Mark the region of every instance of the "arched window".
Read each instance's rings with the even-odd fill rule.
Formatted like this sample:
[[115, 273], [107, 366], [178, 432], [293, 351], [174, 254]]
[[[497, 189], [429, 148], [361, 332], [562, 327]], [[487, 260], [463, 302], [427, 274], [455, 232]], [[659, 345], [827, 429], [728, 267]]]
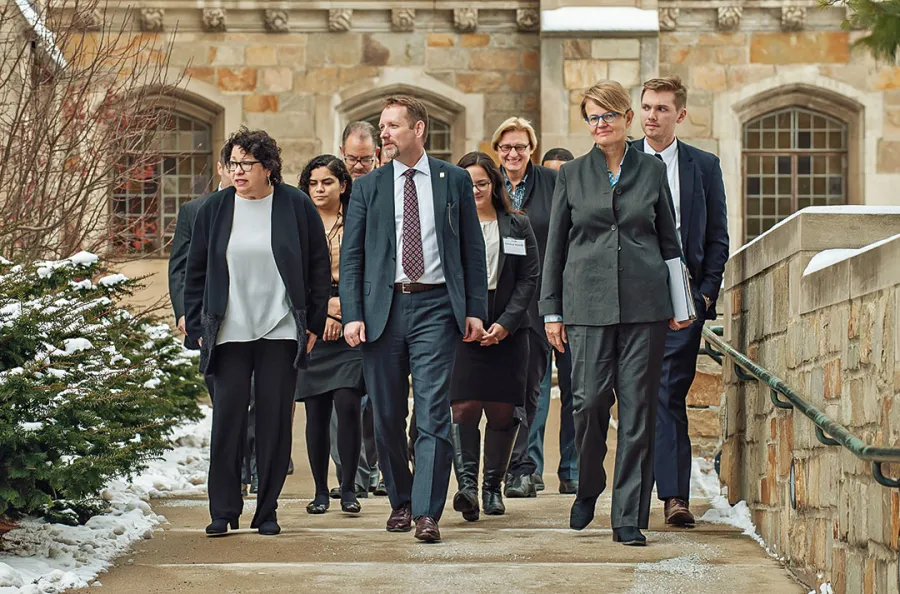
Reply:
[[804, 107], [792, 106], [776, 110], [747, 121], [743, 129], [744, 221], [745, 241], [750, 241], [793, 213], [807, 206], [841, 205], [848, 203], [848, 126], [844, 121]]
[[[205, 121], [180, 113], [173, 112], [160, 119], [153, 157], [149, 164], [139, 168], [126, 184], [115, 189], [112, 196], [113, 236], [117, 248], [129, 252], [164, 254], [168, 249], [174, 233], [177, 215], [181, 205], [210, 191], [215, 169], [215, 160], [212, 149], [212, 126]], [[123, 166], [130, 169], [146, 160], [146, 156], [139, 157], [124, 155]]]
[[[429, 116], [429, 126], [428, 135], [426, 139], [425, 149], [429, 156], [442, 160], [450, 162], [453, 157], [452, 152], [452, 141], [451, 126], [447, 123], [434, 117]], [[372, 124], [378, 130], [381, 112], [379, 112], [363, 119]]]

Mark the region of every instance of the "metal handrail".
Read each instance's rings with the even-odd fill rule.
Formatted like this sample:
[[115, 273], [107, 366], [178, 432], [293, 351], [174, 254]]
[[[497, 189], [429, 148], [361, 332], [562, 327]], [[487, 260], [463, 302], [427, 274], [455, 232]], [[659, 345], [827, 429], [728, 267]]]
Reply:
[[887, 487], [900, 489], [900, 480], [886, 477], [881, 466], [887, 463], [900, 463], [900, 448], [893, 448], [869, 445], [854, 435], [845, 427], [832, 419], [820, 409], [806, 400], [789, 387], [785, 382], [735, 349], [721, 338], [724, 329], [719, 325], [703, 328], [704, 345], [700, 353], [706, 354], [722, 366], [726, 365], [725, 356], [730, 359], [736, 376], [742, 381], [758, 380], [766, 384], [770, 391], [770, 398], [776, 407], [784, 409], [797, 409], [816, 425], [816, 436], [821, 443], [830, 446], [839, 445], [844, 447], [861, 460], [871, 463], [873, 476], [878, 483]]

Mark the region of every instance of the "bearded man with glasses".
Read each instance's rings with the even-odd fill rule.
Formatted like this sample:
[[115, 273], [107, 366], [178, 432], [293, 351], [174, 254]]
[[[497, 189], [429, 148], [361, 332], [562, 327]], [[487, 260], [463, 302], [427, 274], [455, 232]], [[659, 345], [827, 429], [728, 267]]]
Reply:
[[340, 151], [342, 157], [354, 181], [374, 170], [379, 163], [380, 149], [378, 140], [379, 136], [378, 132], [372, 124], [364, 121], [355, 121], [347, 125], [343, 130]]
[[[540, 258], [543, 261], [548, 236], [552, 198], [556, 179], [556, 171], [532, 163], [531, 158], [538, 145], [536, 134], [530, 121], [514, 116], [501, 124], [492, 136], [492, 146], [499, 158], [504, 182], [510, 197], [514, 211], [527, 214], [537, 241]], [[536, 462], [528, 454], [529, 430], [535, 418], [542, 380], [547, 370], [551, 348], [544, 333], [543, 321], [538, 314], [537, 297], [540, 292], [540, 284], [534, 299], [528, 309], [529, 359], [527, 363], [526, 395], [524, 406], [516, 407], [515, 413], [519, 423], [519, 430], [508, 468], [505, 492], [506, 497], [514, 498], [535, 497], [536, 491], [533, 479], [537, 469]]]

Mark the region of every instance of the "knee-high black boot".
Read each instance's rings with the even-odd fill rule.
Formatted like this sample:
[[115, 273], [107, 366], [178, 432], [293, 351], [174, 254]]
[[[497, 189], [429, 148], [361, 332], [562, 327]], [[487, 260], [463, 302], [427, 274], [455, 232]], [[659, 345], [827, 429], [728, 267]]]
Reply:
[[519, 425], [517, 421], [514, 425], [503, 431], [494, 430], [488, 426], [485, 431], [484, 454], [484, 475], [482, 489], [482, 505], [485, 515], [504, 515], [505, 509], [501, 492], [501, 483], [507, 471], [512, 451], [519, 429]]
[[459, 489], [453, 499], [453, 509], [462, 513], [464, 519], [468, 521], [477, 521], [480, 515], [478, 501], [478, 475], [481, 444], [481, 435], [478, 425], [455, 424], [451, 425], [451, 439], [453, 443], [454, 453], [453, 461], [455, 473]]

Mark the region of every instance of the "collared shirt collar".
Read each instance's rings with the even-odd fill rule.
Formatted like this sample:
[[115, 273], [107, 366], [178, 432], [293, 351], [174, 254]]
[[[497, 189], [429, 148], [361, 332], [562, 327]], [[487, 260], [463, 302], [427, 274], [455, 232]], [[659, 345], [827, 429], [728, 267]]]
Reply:
[[514, 188], [509, 178], [506, 169], [501, 166], [501, 170], [507, 191], [510, 196], [514, 208], [517, 210], [521, 209], [523, 202], [524, 204], [526, 184], [529, 173], [528, 172], [529, 168], [526, 164], [526, 172], [519, 184]]
[[[430, 177], [430, 167], [427, 153], [423, 151], [421, 158], [419, 160], [412, 168], [418, 172]], [[403, 175], [410, 168], [396, 159], [392, 160], [394, 176], [395, 180], [399, 180]]]
[[611, 187], [614, 187], [620, 179], [625, 158], [630, 147], [630, 143], [626, 142], [625, 146], [625, 150], [621, 161], [619, 165], [619, 173], [614, 175], [607, 164], [608, 170], [609, 182]]
[[[667, 165], [675, 158], [678, 152], [678, 141], [676, 137], [669, 146], [659, 153], [664, 161]], [[645, 137], [643, 145], [645, 154], [656, 155], [657, 151], [651, 147]]]

